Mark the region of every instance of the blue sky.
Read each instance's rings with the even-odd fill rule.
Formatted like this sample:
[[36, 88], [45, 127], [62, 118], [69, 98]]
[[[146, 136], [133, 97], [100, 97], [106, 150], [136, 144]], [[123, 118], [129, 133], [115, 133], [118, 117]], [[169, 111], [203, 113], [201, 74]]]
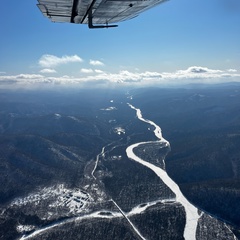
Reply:
[[23, 1], [13, 1], [3, 0], [0, 9], [1, 32], [0, 43], [0, 82], [12, 82], [21, 84], [46, 83], [73, 83], [83, 85], [88, 83], [105, 84], [109, 82], [138, 85], [178, 83], [201, 82], [213, 83], [217, 82], [240, 81], [240, 5], [239, 0], [170, 0], [142, 14], [136, 18], [119, 24], [119, 28], [90, 30], [86, 25], [82, 25], [62, 23], [53, 23], [43, 16], [36, 5], [37, 1], [33, 0]]

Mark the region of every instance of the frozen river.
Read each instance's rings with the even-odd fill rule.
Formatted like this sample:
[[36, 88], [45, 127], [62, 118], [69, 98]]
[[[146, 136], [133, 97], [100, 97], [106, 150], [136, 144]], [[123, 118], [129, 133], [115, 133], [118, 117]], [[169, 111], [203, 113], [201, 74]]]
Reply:
[[[126, 149], [127, 156], [133, 160], [147, 167], [156, 173], [157, 176], [175, 193], [176, 197], [176, 201], [180, 203], [184, 207], [186, 215], [186, 223], [184, 231], [184, 238], [187, 240], [192, 240], [196, 239], [196, 232], [199, 218], [198, 209], [191, 204], [183, 195], [178, 186], [168, 175], [167, 172], [160, 168], [146, 161], [145, 161], [134, 154], [133, 149], [143, 144], [150, 143], [148, 142], [139, 142], [141, 143], [137, 143], [130, 146]], [[155, 140], [165, 145], [169, 145], [169, 142], [162, 137], [162, 135], [161, 128], [152, 121], [143, 118], [142, 115], [141, 110], [134, 107], [133, 105], [129, 104], [130, 107], [135, 110], [138, 118], [140, 120], [155, 127], [154, 132], [158, 140]]]

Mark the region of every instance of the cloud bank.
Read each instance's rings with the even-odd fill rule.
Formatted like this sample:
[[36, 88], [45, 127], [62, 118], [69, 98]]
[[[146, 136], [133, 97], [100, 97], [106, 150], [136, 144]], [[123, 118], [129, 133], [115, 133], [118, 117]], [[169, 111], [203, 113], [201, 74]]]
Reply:
[[[3, 85], [4, 84], [13, 82], [19, 84], [31, 84], [37, 83], [60, 84], [65, 85], [72, 84], [76, 84], [80, 86], [85, 86], [89, 84], [89, 86], [100, 86], [98, 85], [106, 86], [110, 84], [120, 84], [123, 86], [156, 86], [177, 85], [195, 83], [213, 84], [217, 83], [232, 82], [240, 82], [240, 73], [235, 69], [222, 70], [214, 69], [210, 69], [206, 67], [192, 66], [188, 68], [183, 70], [178, 70], [174, 72], [152, 72], [148, 71], [142, 72], [132, 72], [125, 70], [120, 71], [117, 73], [104, 72], [98, 69], [94, 70], [95, 69], [82, 68], [80, 71], [80, 76], [70, 76], [66, 75], [62, 76], [54, 77], [47, 76], [43, 74], [22, 74], [9, 76], [5, 75], [0, 76], [0, 83]], [[46, 74], [48, 71], [46, 69]]]

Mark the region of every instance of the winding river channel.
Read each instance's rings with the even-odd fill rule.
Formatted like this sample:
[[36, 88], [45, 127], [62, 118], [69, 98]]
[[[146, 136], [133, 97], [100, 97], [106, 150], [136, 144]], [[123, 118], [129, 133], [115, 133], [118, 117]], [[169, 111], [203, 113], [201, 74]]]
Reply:
[[[196, 233], [198, 222], [198, 220], [200, 216], [198, 213], [198, 209], [191, 204], [183, 195], [178, 186], [168, 175], [167, 172], [160, 168], [150, 163], [145, 161], [134, 154], [133, 149], [143, 144], [150, 143], [148, 142], [139, 142], [141, 143], [137, 143], [130, 146], [126, 149], [127, 156], [131, 159], [147, 167], [156, 173], [157, 176], [175, 193], [176, 197], [176, 201], [180, 203], [184, 207], [186, 215], [186, 223], [184, 231], [184, 236], [185, 240], [195, 240], [196, 238]], [[162, 137], [162, 135], [161, 128], [152, 121], [143, 118], [142, 115], [141, 110], [137, 108], [130, 104], [128, 104], [131, 108], [135, 110], [137, 115], [138, 119], [151, 125], [155, 127], [154, 131], [155, 135], [158, 139], [156, 142], [160, 142], [166, 146], [170, 143]]]

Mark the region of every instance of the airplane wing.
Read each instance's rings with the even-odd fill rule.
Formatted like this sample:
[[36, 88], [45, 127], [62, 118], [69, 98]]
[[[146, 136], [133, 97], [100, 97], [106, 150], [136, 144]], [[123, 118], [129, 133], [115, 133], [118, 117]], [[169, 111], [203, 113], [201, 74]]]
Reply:
[[118, 25], [107, 25], [110, 24], [115, 23], [127, 20], [135, 17], [144, 11], [168, 0], [101, 0], [38, 0], [39, 3], [37, 5], [43, 14], [45, 16], [49, 18], [52, 22], [64, 22], [82, 24], [88, 24], [89, 28], [114, 27]]

